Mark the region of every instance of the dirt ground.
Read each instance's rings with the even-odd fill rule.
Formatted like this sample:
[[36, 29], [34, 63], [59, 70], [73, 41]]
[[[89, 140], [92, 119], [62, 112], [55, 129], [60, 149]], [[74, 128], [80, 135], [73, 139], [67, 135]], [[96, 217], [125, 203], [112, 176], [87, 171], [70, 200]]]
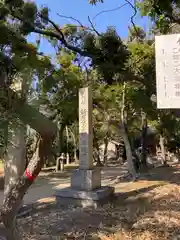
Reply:
[[85, 208], [87, 209], [70, 207], [67, 209], [57, 208], [54, 198], [41, 199], [41, 200], [29, 216], [19, 219], [18, 221], [25, 240], [71, 240], [80, 239], [97, 240], [156, 240], [179, 240], [180, 238], [180, 166], [158, 168], [153, 170], [134, 183], [130, 182], [122, 186], [123, 179], [115, 184], [116, 192], [116, 196], [112, 202], [96, 209]]

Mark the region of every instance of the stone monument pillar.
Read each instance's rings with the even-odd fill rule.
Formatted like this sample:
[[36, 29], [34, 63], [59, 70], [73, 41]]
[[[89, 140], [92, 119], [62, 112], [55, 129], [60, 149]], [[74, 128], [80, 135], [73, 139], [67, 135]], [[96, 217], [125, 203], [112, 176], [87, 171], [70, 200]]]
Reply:
[[101, 187], [101, 172], [100, 168], [93, 168], [93, 137], [92, 114], [92, 89], [89, 87], [79, 89], [79, 156], [80, 164], [79, 169], [74, 170], [72, 173], [71, 182], [71, 187], [63, 189], [57, 191], [55, 195], [56, 195], [57, 202], [61, 205], [68, 204], [72, 204], [84, 206], [88, 206], [91, 205], [96, 206], [98, 202], [101, 202], [105, 200], [114, 193], [114, 188], [106, 186]]
[[101, 176], [100, 169], [98, 168], [93, 168], [93, 139], [92, 116], [92, 91], [90, 87], [85, 87], [87, 88], [81, 88], [79, 91], [79, 155], [80, 165], [78, 170], [73, 171], [71, 181], [71, 186], [74, 188], [82, 190], [86, 190], [88, 191], [96, 188], [100, 188], [101, 186]]
[[87, 87], [88, 88], [81, 88], [79, 91], [79, 143], [80, 149], [79, 147], [80, 168], [85, 170], [92, 169], [93, 167], [92, 151], [93, 147], [93, 138], [92, 119], [92, 92], [91, 88]]

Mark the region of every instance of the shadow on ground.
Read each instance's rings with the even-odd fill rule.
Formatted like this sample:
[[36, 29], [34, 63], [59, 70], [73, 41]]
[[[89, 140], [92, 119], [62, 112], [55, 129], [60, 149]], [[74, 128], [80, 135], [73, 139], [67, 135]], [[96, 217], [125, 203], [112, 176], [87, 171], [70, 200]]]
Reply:
[[[20, 228], [24, 236], [23, 240], [48, 240], [52, 239], [57, 240], [73, 239], [86, 240], [96, 239], [107, 240], [130, 240], [177, 240], [180, 235], [180, 185], [180, 169], [178, 165], [171, 167], [165, 167], [153, 169], [148, 174], [144, 174], [138, 181], [131, 183], [127, 183], [128, 185], [123, 188], [122, 185], [116, 185], [116, 195], [112, 202], [96, 209], [86, 208], [85, 209], [72, 207], [66, 208], [57, 208], [54, 198], [43, 200], [33, 206], [31, 213], [25, 217], [18, 219]], [[114, 173], [111, 169], [103, 176], [110, 179], [115, 177]]]
[[169, 166], [163, 166], [156, 168], [152, 169], [147, 173], [141, 174], [138, 180], [158, 181], [163, 181], [167, 183], [170, 183], [179, 185], [180, 183], [180, 164], [175, 164], [177, 165]]
[[[178, 239], [177, 236], [180, 235], [180, 207], [179, 203], [180, 199], [180, 188], [176, 182], [179, 175], [174, 168], [170, 168], [171, 177], [167, 179], [173, 183], [168, 183], [161, 179], [159, 181], [149, 180], [151, 181], [139, 180], [138, 182], [132, 183], [132, 189], [127, 192], [118, 192], [112, 202], [96, 209], [84, 208], [85, 209], [71, 207], [62, 209], [57, 207], [53, 198], [51, 202], [39, 203], [33, 210], [29, 216], [19, 219], [19, 224], [23, 230], [25, 240], [34, 239], [44, 240], [49, 239], [89, 239], [116, 240], [120, 239], [124, 240], [128, 239], [137, 240], [148, 240], [152, 239], [155, 240]], [[142, 183], [146, 183], [146, 187], [141, 187]]]
[[[148, 170], [147, 172], [142, 172], [140, 173], [138, 179], [137, 177], [137, 181], [143, 180], [154, 181], [163, 181], [171, 183], [180, 184], [180, 164], [175, 164], [171, 166], [162, 166]], [[126, 166], [120, 166], [122, 167], [116, 166], [118, 167], [110, 167], [109, 169], [103, 168], [102, 174], [102, 178], [105, 179], [107, 178], [110, 182], [114, 182], [116, 184], [126, 182], [124, 183], [130, 182], [133, 180], [132, 179], [129, 175]]]

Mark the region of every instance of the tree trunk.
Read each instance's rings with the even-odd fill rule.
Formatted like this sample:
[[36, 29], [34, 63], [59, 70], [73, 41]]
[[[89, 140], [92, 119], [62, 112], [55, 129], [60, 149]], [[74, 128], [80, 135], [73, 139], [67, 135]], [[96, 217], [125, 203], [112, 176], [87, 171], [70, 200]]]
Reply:
[[11, 188], [7, 194], [3, 202], [1, 209], [1, 219], [6, 229], [7, 240], [20, 240], [20, 234], [18, 237], [18, 230], [16, 226], [16, 214], [18, 210], [22, 200], [27, 190], [39, 173], [44, 163], [44, 160], [49, 154], [50, 149], [52, 145], [52, 142], [57, 131], [56, 129], [56, 125], [52, 122], [46, 117], [37, 110], [31, 106], [24, 102], [20, 98], [12, 89], [2, 87], [0, 90], [0, 103], [3, 108], [16, 114], [24, 124], [28, 124], [32, 128], [36, 130], [41, 136], [39, 143], [39, 147], [29, 163], [27, 168], [24, 174], [16, 182]]
[[127, 161], [128, 165], [128, 169], [133, 178], [133, 180], [136, 179], [137, 175], [135, 167], [133, 162], [133, 158], [131, 145], [129, 139], [127, 131], [124, 123], [122, 123], [121, 126], [121, 130], [120, 130], [122, 138], [123, 138], [124, 143], [126, 151]]
[[11, 111], [16, 114], [23, 123], [28, 125], [33, 129], [35, 130], [43, 137], [51, 136], [55, 134], [57, 129], [55, 124], [46, 117], [35, 108], [22, 101], [22, 100], [18, 95], [18, 94], [11, 89], [10, 88], [6, 89], [1, 89], [0, 87], [0, 104], [1, 106], [9, 111]]
[[146, 148], [147, 148], [146, 144], [147, 134], [147, 119], [146, 114], [143, 114], [142, 112], [142, 128], [141, 143], [142, 149], [141, 156], [141, 160], [142, 168], [143, 170], [147, 170], [147, 153]]
[[107, 161], [108, 157], [107, 159], [108, 147], [108, 143], [109, 139], [107, 135], [104, 140], [104, 147], [103, 160], [104, 165], [107, 166]]
[[[58, 151], [58, 156], [59, 158], [62, 152], [64, 140], [63, 138], [63, 134], [65, 126], [64, 124], [60, 124], [58, 121], [58, 125], [57, 129], [58, 127], [57, 137], [57, 141], [58, 147], [57, 145]], [[56, 171], [57, 173], [60, 169], [60, 163], [57, 159], [56, 161]]]
[[126, 122], [125, 113], [125, 104], [126, 88], [126, 83], [124, 82], [122, 98], [122, 102], [121, 115], [121, 121], [120, 128], [124, 142], [126, 151], [127, 161], [128, 165], [128, 169], [130, 173], [132, 176], [133, 180], [136, 179], [136, 171], [135, 166], [133, 162], [133, 158], [131, 145], [129, 140], [127, 126], [125, 120]]
[[22, 176], [16, 182], [9, 191], [6, 196], [4, 200], [3, 205], [1, 209], [1, 218], [3, 223], [6, 230], [7, 240], [18, 240], [22, 239], [20, 235], [16, 220], [16, 215], [22, 200], [27, 190], [33, 182], [39, 173], [44, 163], [45, 158], [49, 155], [50, 149], [52, 144], [52, 140], [48, 138], [41, 138], [39, 142], [38, 147], [29, 164], [26, 170]]
[[[95, 166], [103, 166], [103, 164], [101, 162], [99, 154], [97, 154], [97, 165]], [[97, 153], [99, 153], [98, 150]]]
[[163, 135], [160, 135], [160, 141], [159, 142], [161, 150], [162, 158], [162, 164], [165, 165], [166, 163], [166, 156], [165, 141], [165, 137], [164, 139]]
[[121, 122], [119, 125], [117, 121], [113, 120], [112, 119], [109, 123], [113, 125], [118, 128], [123, 139], [125, 145], [127, 160], [128, 166], [128, 170], [131, 175], [134, 181], [136, 179], [137, 175], [134, 163], [133, 162], [133, 158], [131, 145], [129, 140], [127, 128], [125, 120], [125, 97], [126, 83], [124, 82], [123, 92], [122, 96], [122, 100], [121, 117]]
[[[103, 157], [104, 155], [103, 159], [104, 157], [103, 162], [106, 167], [108, 163], [107, 162], [108, 158], [107, 153], [108, 155], [108, 150], [109, 136], [110, 135], [109, 132], [109, 122], [108, 125], [108, 126], [106, 134], [104, 141], [104, 150]], [[108, 122], [110, 119], [110, 116], [108, 114], [107, 118]]]
[[97, 152], [96, 157], [97, 155], [96, 160], [96, 164], [97, 162], [96, 166], [103, 166], [103, 164], [101, 162], [99, 154], [99, 148], [98, 144], [96, 144], [95, 148], [96, 154]]
[[76, 148], [75, 147], [74, 154], [74, 160], [76, 164], [79, 164], [79, 160], [78, 160]]
[[124, 143], [126, 151], [127, 160], [129, 173], [130, 173], [134, 181], [136, 179], [137, 175], [135, 167], [133, 162], [133, 158], [131, 145], [129, 139], [126, 127], [125, 126], [124, 122], [121, 122], [120, 126], [117, 121], [113, 120], [112, 119], [109, 123], [116, 127], [119, 131], [121, 136], [122, 136]]
[[0, 225], [0, 240], [2, 236], [3, 238], [1, 239], [5, 240], [3, 239], [7, 240], [11, 239], [12, 240], [22, 240], [23, 238], [22, 239], [22, 234], [20, 233], [19, 228], [17, 224], [16, 218], [14, 218], [10, 224], [11, 225], [7, 228], [6, 228], [2, 226], [2, 228]]
[[64, 160], [61, 160], [60, 163], [60, 171], [63, 172], [64, 172]]
[[21, 123], [20, 122], [19, 127], [17, 123], [15, 127], [13, 123], [10, 127], [12, 131], [11, 132], [8, 143], [7, 150], [5, 157], [5, 168], [4, 166], [5, 181], [4, 192], [5, 196], [6, 196], [9, 190], [24, 172], [26, 165], [26, 127]]
[[93, 160], [97, 161], [96, 162], [96, 166], [103, 166], [103, 164], [101, 162], [99, 154], [100, 150], [99, 152], [100, 149], [99, 148], [98, 140], [95, 132], [93, 128], [93, 137], [94, 135], [93, 144]]
[[77, 147], [75, 135], [71, 129], [70, 127], [69, 129], [73, 139], [74, 145], [74, 159], [75, 163], [79, 163], [77, 156]]
[[[22, 175], [26, 167], [26, 139], [27, 129], [26, 125], [22, 122], [18, 118], [11, 122], [9, 120], [8, 129], [8, 138], [7, 149], [5, 157], [5, 163], [4, 174], [5, 178], [4, 195], [6, 196], [9, 190], [13, 185]], [[15, 90], [19, 91], [20, 95], [21, 101], [25, 103], [27, 102], [27, 95], [29, 86], [28, 86], [26, 78], [23, 78], [20, 88], [16, 89], [16, 86], [14, 86]]]
[[69, 137], [68, 128], [68, 127], [67, 126], [65, 127], [66, 133], [66, 164], [69, 165], [70, 161], [69, 157], [70, 159], [69, 154], [68, 150], [69, 152], [68, 147]]

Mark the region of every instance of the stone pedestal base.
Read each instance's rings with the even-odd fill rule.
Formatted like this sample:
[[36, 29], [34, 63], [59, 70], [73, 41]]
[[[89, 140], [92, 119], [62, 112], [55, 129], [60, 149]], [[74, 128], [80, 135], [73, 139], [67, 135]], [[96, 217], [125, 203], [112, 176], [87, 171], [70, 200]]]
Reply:
[[71, 182], [71, 186], [73, 189], [82, 190], [90, 191], [94, 189], [100, 188], [101, 186], [101, 170], [97, 168], [91, 170], [77, 169], [72, 172]]
[[59, 190], [55, 193], [56, 200], [58, 205], [61, 206], [66, 206], [71, 205], [85, 207], [94, 207], [96, 208], [98, 206], [108, 202], [113, 195], [114, 193], [114, 188], [112, 187], [105, 186], [91, 191], [89, 191], [78, 190], [71, 188], [67, 188]]

